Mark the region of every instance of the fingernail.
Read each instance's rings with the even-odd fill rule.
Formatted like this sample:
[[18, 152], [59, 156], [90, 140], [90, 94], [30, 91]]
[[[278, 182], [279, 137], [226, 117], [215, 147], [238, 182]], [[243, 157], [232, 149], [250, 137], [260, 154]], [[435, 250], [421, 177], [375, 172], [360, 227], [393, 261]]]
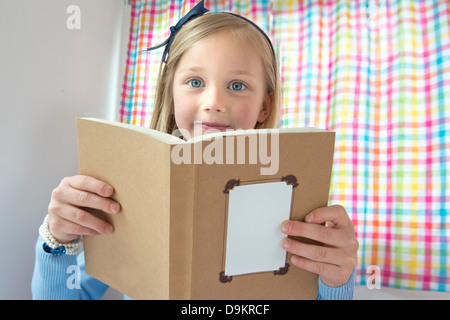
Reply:
[[110, 225], [108, 225], [105, 229], [105, 234], [108, 234], [112, 232], [113, 231], [113, 227]]
[[119, 206], [117, 203], [112, 203], [114, 204], [111, 204], [110, 208], [113, 213], [117, 213], [118, 212], [120, 207]]
[[282, 225], [281, 228], [283, 232], [288, 233], [290, 230], [290, 225], [289, 221], [285, 221]]
[[288, 249], [290, 245], [290, 242], [288, 238], [284, 238], [286, 239], [283, 239], [282, 243], [282, 247], [285, 249]]
[[309, 214], [305, 219], [306, 222], [311, 223], [313, 220], [313, 214]]
[[110, 196], [113, 192], [113, 188], [110, 186], [109, 185], [105, 185], [103, 189], [104, 193], [106, 196]]
[[333, 228], [335, 225], [334, 223], [330, 221], [326, 221], [324, 225], [325, 225], [325, 227]]

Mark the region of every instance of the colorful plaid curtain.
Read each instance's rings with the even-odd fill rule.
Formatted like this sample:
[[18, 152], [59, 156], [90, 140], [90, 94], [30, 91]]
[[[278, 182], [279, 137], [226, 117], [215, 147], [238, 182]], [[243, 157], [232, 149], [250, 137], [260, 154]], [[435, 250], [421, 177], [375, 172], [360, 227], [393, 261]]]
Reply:
[[[344, 205], [355, 225], [357, 237], [360, 243], [357, 284], [365, 285], [374, 265], [381, 272], [382, 286], [423, 290], [450, 291], [450, 220], [449, 216], [450, 200], [449, 182], [450, 168], [450, 7], [448, 0], [322, 1], [251, 0], [245, 1], [204, 1], [210, 11], [232, 11], [248, 17], [260, 25], [272, 37], [280, 61], [284, 94], [281, 122], [282, 127], [311, 126], [336, 131], [336, 148], [330, 196], [330, 202]], [[155, 86], [162, 50], [143, 54], [139, 52], [146, 48], [161, 43], [168, 35], [168, 29], [197, 2], [192, 0], [166, 1], [133, 1], [127, 64], [120, 111], [120, 121], [143, 126], [149, 126], [153, 106]]]

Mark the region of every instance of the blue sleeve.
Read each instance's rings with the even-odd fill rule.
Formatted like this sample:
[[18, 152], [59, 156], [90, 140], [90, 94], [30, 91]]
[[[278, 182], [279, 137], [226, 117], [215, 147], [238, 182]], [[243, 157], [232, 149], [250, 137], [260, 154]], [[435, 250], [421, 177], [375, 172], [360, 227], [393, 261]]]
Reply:
[[35, 266], [31, 286], [33, 299], [40, 300], [94, 300], [101, 299], [108, 287], [108, 286], [86, 274], [85, 270], [84, 255], [82, 252], [78, 256], [72, 255], [67, 255], [57, 256], [46, 253], [43, 249], [43, 241], [39, 236], [35, 249]]
[[347, 283], [341, 286], [337, 287], [330, 287], [323, 283], [320, 277], [319, 278], [318, 292], [317, 296], [317, 300], [352, 300], [353, 298], [354, 289], [355, 285], [356, 269], [354, 269], [351, 276], [347, 282]]

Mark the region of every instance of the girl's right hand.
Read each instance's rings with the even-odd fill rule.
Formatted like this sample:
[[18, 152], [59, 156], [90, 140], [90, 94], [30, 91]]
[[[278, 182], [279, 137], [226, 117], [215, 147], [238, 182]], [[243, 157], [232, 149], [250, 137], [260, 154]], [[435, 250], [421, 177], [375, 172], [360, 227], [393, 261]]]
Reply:
[[120, 205], [110, 198], [114, 191], [112, 187], [105, 183], [89, 176], [78, 175], [71, 177], [67, 177], [62, 180], [58, 187], [53, 190], [50, 203], [48, 207], [48, 216], [49, 231], [58, 242], [67, 243], [73, 241], [81, 235], [95, 235], [111, 233], [113, 229], [111, 225], [82, 209], [82, 207], [89, 208], [98, 209], [110, 214], [114, 214], [120, 211]]

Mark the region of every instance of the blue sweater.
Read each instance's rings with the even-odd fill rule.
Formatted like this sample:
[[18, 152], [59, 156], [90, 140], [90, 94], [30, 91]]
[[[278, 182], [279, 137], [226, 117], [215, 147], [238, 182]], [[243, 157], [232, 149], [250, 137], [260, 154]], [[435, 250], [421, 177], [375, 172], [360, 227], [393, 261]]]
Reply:
[[[108, 288], [107, 285], [88, 275], [85, 271], [84, 254], [82, 253], [77, 256], [69, 255], [56, 256], [51, 254], [46, 253], [43, 249], [43, 240], [39, 237], [35, 247], [36, 255], [35, 266], [32, 281], [32, 289], [33, 299], [46, 300], [81, 300], [94, 300], [101, 299]], [[322, 300], [349, 300], [353, 298], [353, 294], [355, 282], [355, 269], [348, 282], [340, 287], [329, 287], [323, 283], [319, 276], [319, 281], [317, 299]], [[80, 285], [78, 289], [74, 280], [75, 273], [71, 266], [78, 266], [80, 273]]]

